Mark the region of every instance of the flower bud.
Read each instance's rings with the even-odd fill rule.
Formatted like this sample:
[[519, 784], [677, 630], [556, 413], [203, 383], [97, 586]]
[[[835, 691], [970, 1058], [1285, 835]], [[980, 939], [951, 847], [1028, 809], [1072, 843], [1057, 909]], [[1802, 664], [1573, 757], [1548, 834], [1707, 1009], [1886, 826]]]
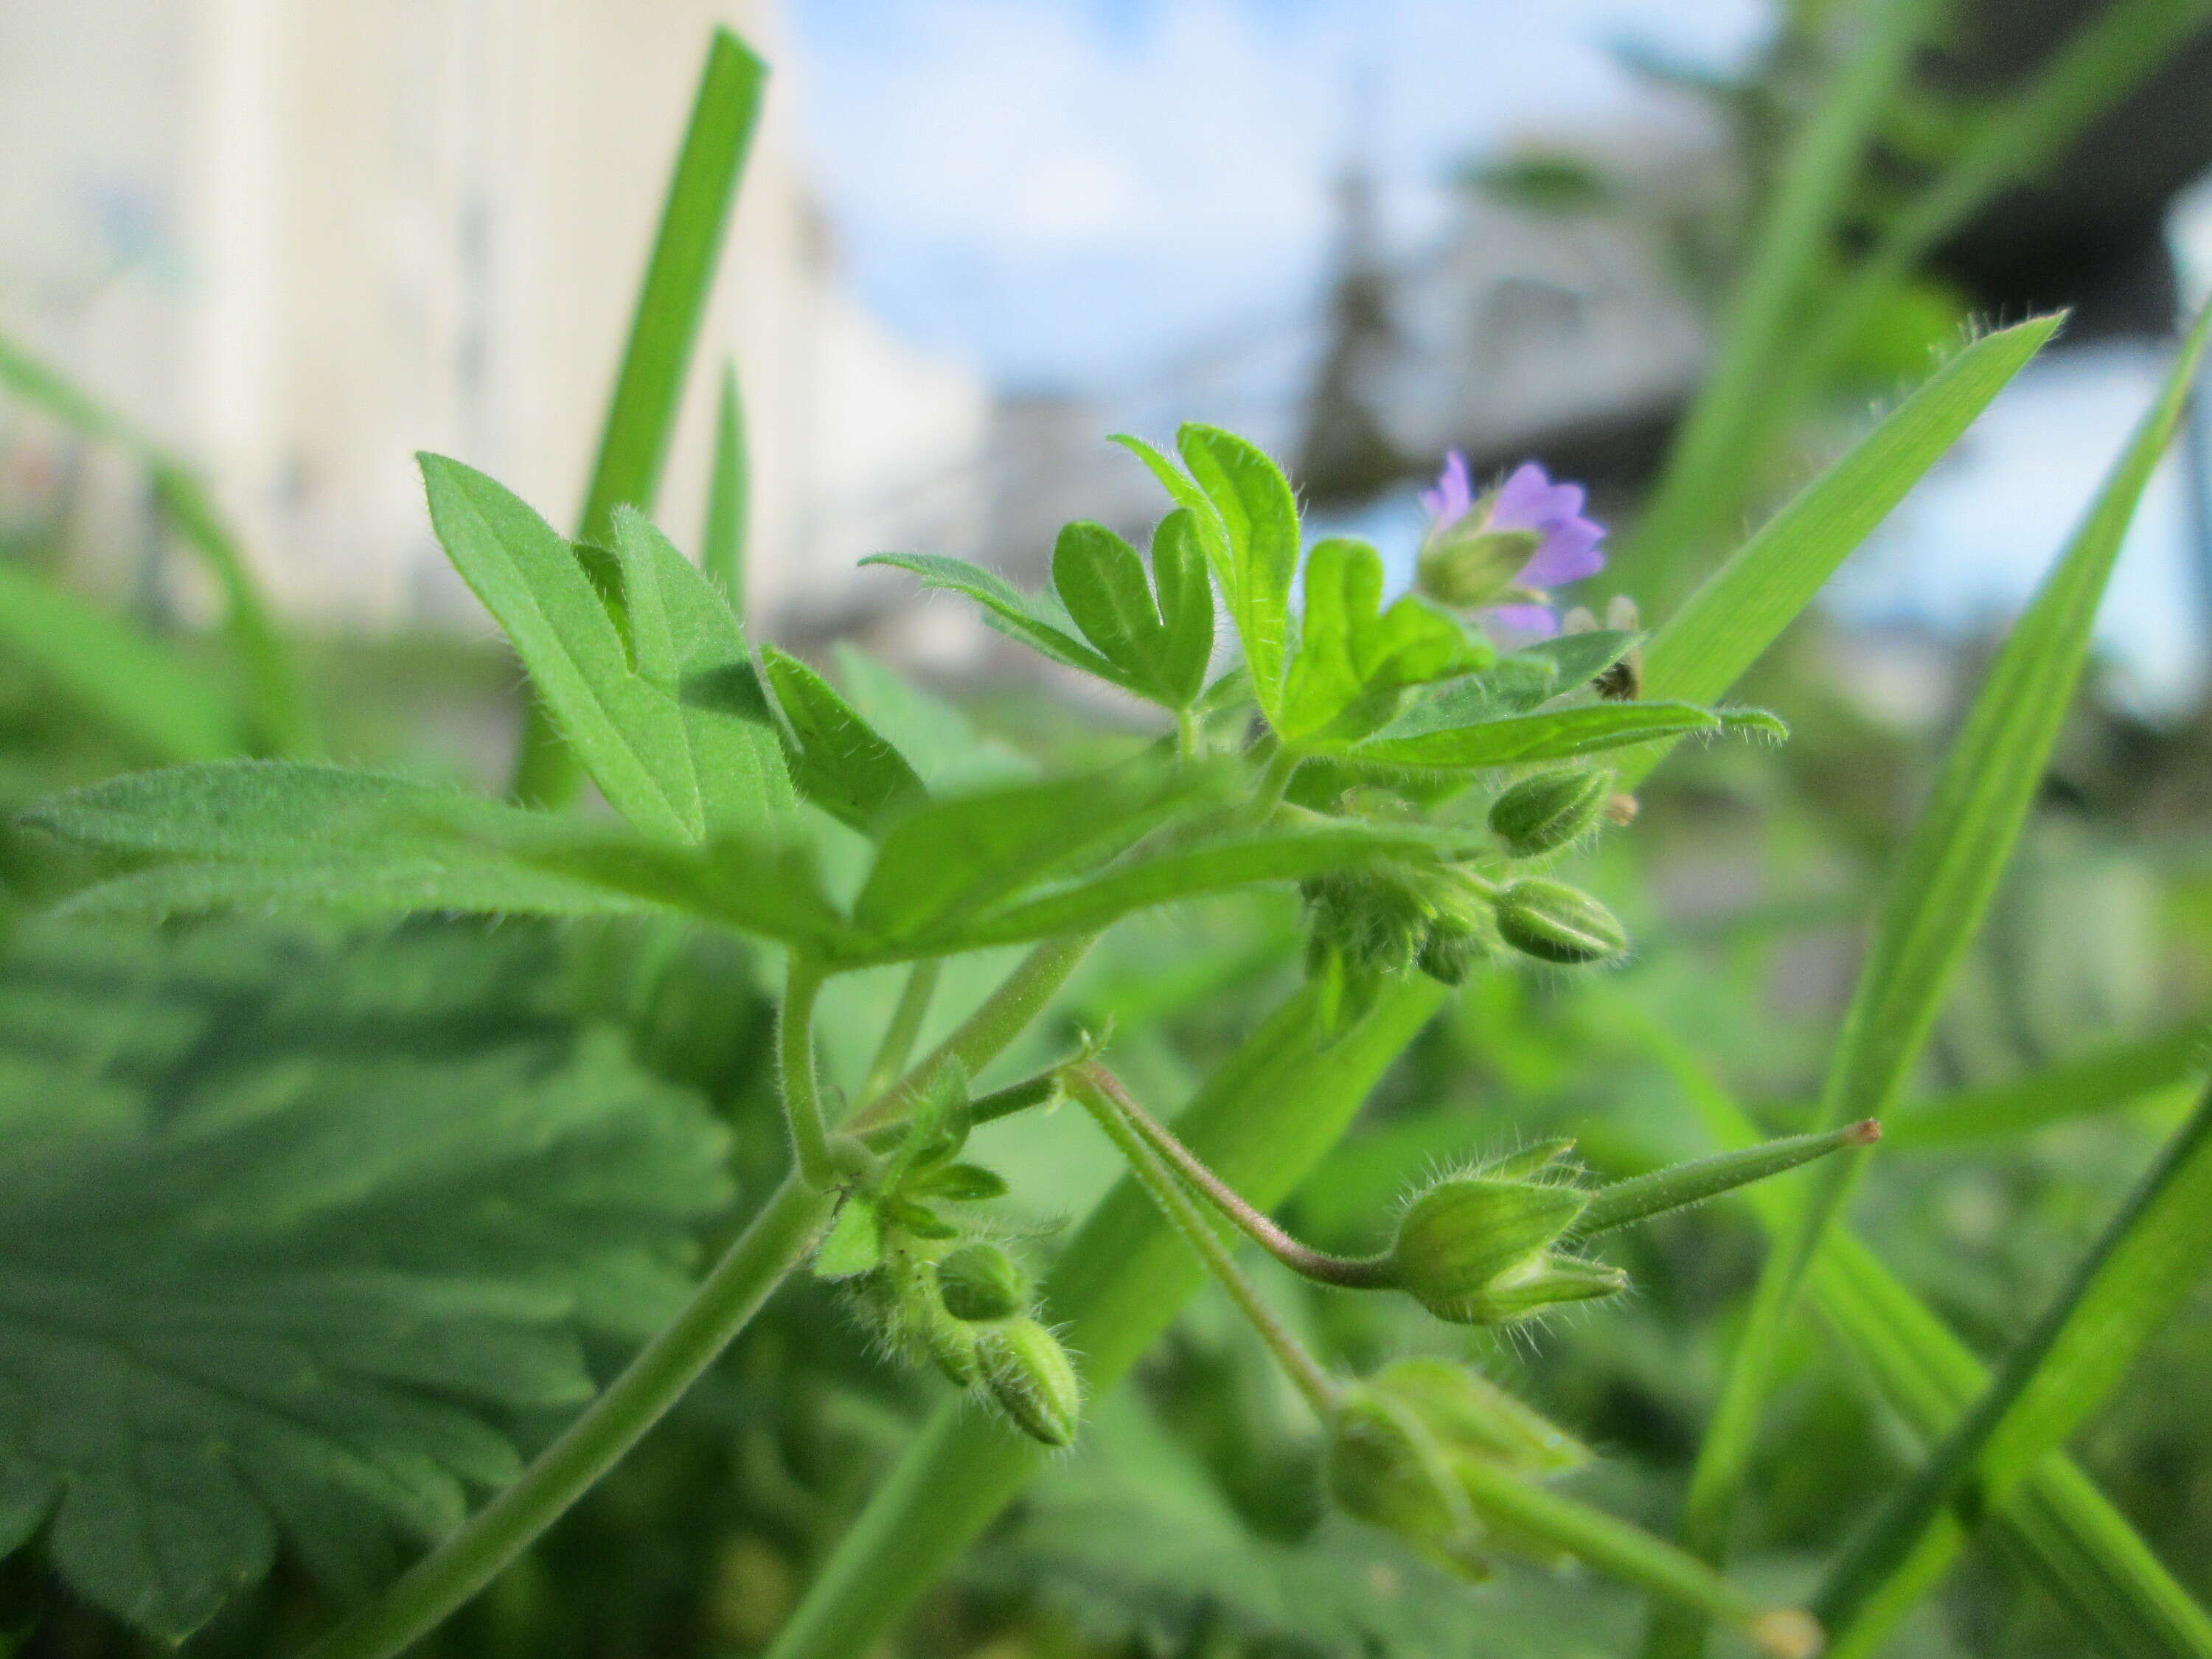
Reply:
[[1557, 850], [1580, 839], [1597, 824], [1613, 789], [1613, 774], [1604, 769], [1559, 769], [1533, 775], [1510, 787], [1493, 802], [1488, 816], [1489, 825], [1516, 858], [1532, 858]]
[[1059, 1448], [1072, 1443], [1078, 1425], [1081, 1393], [1079, 1379], [1064, 1347], [1048, 1328], [1033, 1319], [1018, 1318], [979, 1327], [976, 1352], [981, 1379], [999, 1409], [1021, 1431], [1046, 1445]]
[[1519, 574], [1535, 555], [1543, 542], [1540, 533], [1531, 529], [1482, 529], [1470, 518], [1431, 538], [1420, 553], [1415, 582], [1419, 593], [1450, 608], [1467, 609], [1486, 605], [1506, 595]]
[[1007, 1318], [1023, 1310], [1029, 1298], [1029, 1285], [1020, 1267], [1003, 1249], [989, 1243], [974, 1243], [955, 1249], [936, 1265], [939, 1291], [944, 1308], [956, 1319], [966, 1322], [988, 1322]]
[[1477, 1580], [1491, 1575], [1491, 1555], [1504, 1549], [1549, 1563], [1563, 1559], [1561, 1550], [1505, 1518], [1487, 1514], [1467, 1474], [1469, 1463], [1479, 1463], [1513, 1475], [1540, 1477], [1580, 1467], [1589, 1460], [1589, 1450], [1533, 1410], [1470, 1370], [1433, 1358], [1398, 1362], [1351, 1389], [1331, 1422], [1326, 1466], [1332, 1495], [1349, 1513], [1394, 1533], [1450, 1571]]
[[1543, 961], [1563, 965], [1581, 965], [1605, 961], [1622, 955], [1628, 946], [1626, 933], [1610, 911], [1593, 897], [1567, 884], [1540, 878], [1522, 878], [1504, 888], [1497, 900], [1496, 915], [1499, 933], [1511, 947]]
[[1626, 1288], [1626, 1275], [1609, 1267], [1553, 1253], [1553, 1247], [1581, 1219], [1590, 1200], [1588, 1194], [1567, 1182], [1559, 1163], [1573, 1146], [1571, 1139], [1535, 1144], [1430, 1187], [1410, 1203], [1402, 1216], [1389, 1257], [1392, 1280], [1437, 1317], [1456, 1323], [1501, 1325], [1529, 1317], [1557, 1304], [1607, 1296]]

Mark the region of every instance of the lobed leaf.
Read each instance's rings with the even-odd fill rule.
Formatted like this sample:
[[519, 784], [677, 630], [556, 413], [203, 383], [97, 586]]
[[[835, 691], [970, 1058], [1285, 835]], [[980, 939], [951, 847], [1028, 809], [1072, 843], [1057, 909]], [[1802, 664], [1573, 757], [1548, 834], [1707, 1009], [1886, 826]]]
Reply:
[[1263, 452], [1240, 437], [1218, 428], [1192, 423], [1178, 431], [1177, 449], [1219, 527], [1219, 537], [1210, 547], [1258, 701], [1271, 719], [1281, 713], [1291, 647], [1291, 592], [1299, 561], [1301, 541], [1296, 496], [1279, 468]]
[[572, 1410], [593, 1391], [580, 1339], [638, 1340], [681, 1299], [691, 1227], [726, 1202], [723, 1133], [698, 1103], [639, 1072], [615, 1032], [565, 1024], [537, 988], [558, 978], [549, 939], [534, 931], [418, 927], [372, 939], [333, 939], [234, 925], [152, 939], [77, 926], [21, 937], [0, 963], [0, 1026], [9, 1054], [52, 1063], [0, 1075], [0, 1552], [43, 1528], [46, 1555], [75, 1593], [160, 1638], [179, 1640], [268, 1571], [281, 1540], [333, 1592], [356, 1595], [463, 1519], [471, 1498], [514, 1476], [514, 1414]]
[[1304, 605], [1296, 657], [1291, 665], [1275, 729], [1287, 740], [1358, 738], [1385, 724], [1395, 713], [1406, 688], [1470, 673], [1495, 659], [1487, 642], [1473, 637], [1453, 618], [1411, 592], [1382, 610], [1383, 569], [1380, 556], [1370, 544], [1346, 538], [1330, 538], [1315, 545], [1307, 560], [1304, 583]]
[[1076, 625], [1052, 600], [1020, 592], [996, 574], [963, 560], [943, 555], [881, 553], [860, 560], [861, 565], [884, 565], [906, 570], [921, 578], [926, 587], [960, 592], [985, 607], [986, 621], [1000, 631], [1024, 642], [1047, 657], [1120, 686], [1126, 678], [1115, 663], [1069, 630]]

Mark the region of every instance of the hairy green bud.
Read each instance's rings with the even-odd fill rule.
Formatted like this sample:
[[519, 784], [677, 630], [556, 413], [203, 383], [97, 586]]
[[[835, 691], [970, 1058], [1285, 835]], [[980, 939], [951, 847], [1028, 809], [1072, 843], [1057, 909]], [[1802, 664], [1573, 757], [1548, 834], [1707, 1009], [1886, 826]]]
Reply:
[[1481, 1485], [1468, 1480], [1472, 1463], [1530, 1480], [1577, 1468], [1590, 1459], [1586, 1448], [1529, 1407], [1471, 1370], [1437, 1359], [1407, 1359], [1393, 1364], [1352, 1388], [1330, 1422], [1326, 1473], [1335, 1501], [1355, 1516], [1390, 1531], [1449, 1570], [1476, 1580], [1490, 1576], [1493, 1554], [1506, 1551], [1547, 1563], [1562, 1560], [1565, 1551], [1487, 1510]]
[[1627, 948], [1627, 937], [1616, 918], [1597, 900], [1570, 885], [1541, 878], [1526, 877], [1510, 884], [1497, 896], [1496, 916], [1499, 933], [1511, 947], [1540, 960], [1561, 965], [1585, 965], [1620, 957]]
[[1389, 865], [1312, 879], [1303, 887], [1313, 922], [1308, 971], [1333, 960], [1351, 975], [1401, 975], [1417, 969], [1446, 984], [1457, 985], [1490, 951], [1497, 937], [1488, 891], [1455, 866]]
[[[1438, 1318], [1461, 1324], [1504, 1325], [1532, 1316], [1557, 1304], [1609, 1296], [1626, 1287], [1626, 1278], [1617, 1269], [1553, 1253], [1552, 1248], [1580, 1218], [1589, 1200], [1588, 1194], [1569, 1185], [1501, 1172], [1495, 1167], [1440, 1182], [1414, 1199], [1403, 1215], [1389, 1256], [1391, 1280]], [[1505, 1160], [1508, 1170], [1526, 1167], [1528, 1154]]]
[[1465, 532], [1447, 532], [1430, 541], [1419, 556], [1415, 584], [1420, 593], [1455, 610], [1486, 605], [1508, 596], [1518, 574], [1536, 554], [1543, 540], [1540, 532], [1530, 529], [1480, 529], [1471, 519]]
[[1034, 1319], [1018, 1318], [977, 1327], [976, 1353], [981, 1380], [996, 1406], [1017, 1428], [1044, 1444], [1057, 1448], [1072, 1444], [1078, 1425], [1081, 1398], [1080, 1381], [1065, 1349], [1051, 1331]]
[[1003, 1320], [1024, 1310], [1030, 1292], [1026, 1275], [1006, 1251], [994, 1243], [980, 1242], [963, 1245], [945, 1255], [936, 1266], [939, 1291], [945, 1309], [955, 1318], [967, 1322]]
[[1498, 798], [1490, 809], [1487, 823], [1516, 857], [1534, 858], [1568, 846], [1592, 830], [1602, 817], [1613, 788], [1613, 775], [1602, 769], [1562, 769], [1540, 773], [1514, 785]]

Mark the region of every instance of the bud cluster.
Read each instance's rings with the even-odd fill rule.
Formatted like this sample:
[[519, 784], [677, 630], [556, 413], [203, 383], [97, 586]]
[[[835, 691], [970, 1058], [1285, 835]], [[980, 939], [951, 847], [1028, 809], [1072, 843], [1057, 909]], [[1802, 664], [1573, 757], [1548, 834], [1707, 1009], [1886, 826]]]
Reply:
[[[1506, 948], [1555, 965], [1587, 965], [1613, 959], [1626, 951], [1628, 940], [1620, 923], [1600, 902], [1580, 890], [1546, 878], [1522, 874], [1500, 884], [1457, 864], [1423, 865], [1401, 860], [1315, 878], [1301, 884], [1310, 919], [1307, 970], [1315, 980], [1340, 979], [1358, 987], [1418, 970], [1446, 985], [1459, 986], [1475, 966]], [[1492, 804], [1488, 823], [1514, 860], [1540, 859], [1568, 848], [1618, 813], [1613, 775], [1602, 769], [1571, 768], [1542, 771], [1510, 787]]]
[[1082, 1389], [1072, 1361], [1054, 1333], [1036, 1317], [1036, 1293], [1029, 1275], [1003, 1245], [946, 1217], [939, 1206], [994, 1199], [1006, 1191], [1003, 1179], [980, 1165], [957, 1161], [969, 1127], [965, 1075], [950, 1066], [939, 1078], [892, 1158], [851, 1192], [815, 1259], [817, 1275], [852, 1282], [860, 1302], [893, 1352], [914, 1363], [933, 1364], [951, 1382], [975, 1391], [1017, 1428], [1048, 1446], [1071, 1444], [1078, 1423]]

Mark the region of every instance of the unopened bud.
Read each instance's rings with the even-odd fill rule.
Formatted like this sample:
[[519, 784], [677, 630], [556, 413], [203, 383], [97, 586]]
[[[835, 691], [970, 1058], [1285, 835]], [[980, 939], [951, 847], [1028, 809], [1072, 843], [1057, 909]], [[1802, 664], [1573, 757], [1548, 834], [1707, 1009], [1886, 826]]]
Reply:
[[1557, 850], [1581, 838], [1595, 827], [1613, 790], [1613, 774], [1603, 769], [1560, 769], [1528, 777], [1504, 792], [1492, 805], [1487, 822], [1516, 858], [1531, 858]]
[[1081, 1395], [1079, 1379], [1064, 1347], [1052, 1332], [1034, 1319], [1018, 1318], [979, 1328], [976, 1352], [981, 1379], [996, 1405], [1015, 1426], [1041, 1443], [1056, 1448], [1072, 1444], [1078, 1425]]
[[1499, 933], [1511, 947], [1540, 960], [1561, 965], [1582, 965], [1605, 961], [1622, 955], [1628, 946], [1626, 933], [1610, 911], [1592, 896], [1564, 884], [1533, 876], [1515, 881], [1504, 889], [1497, 900], [1496, 915]]
[[1626, 1285], [1618, 1270], [1550, 1255], [1550, 1248], [1575, 1224], [1588, 1203], [1587, 1194], [1571, 1187], [1477, 1175], [1443, 1181], [1420, 1195], [1405, 1212], [1390, 1255], [1393, 1281], [1438, 1317], [1457, 1324], [1504, 1324], [1529, 1316], [1554, 1304], [1612, 1294]]
[[1493, 530], [1474, 528], [1464, 531], [1449, 531], [1430, 541], [1419, 555], [1416, 586], [1420, 593], [1451, 608], [1466, 609], [1488, 605], [1504, 596], [1541, 545], [1542, 536], [1534, 530]]
[[1007, 1252], [994, 1243], [976, 1243], [959, 1247], [940, 1260], [936, 1267], [939, 1294], [945, 1309], [959, 1321], [986, 1322], [1007, 1318], [1024, 1310], [1030, 1292], [1025, 1275]]

